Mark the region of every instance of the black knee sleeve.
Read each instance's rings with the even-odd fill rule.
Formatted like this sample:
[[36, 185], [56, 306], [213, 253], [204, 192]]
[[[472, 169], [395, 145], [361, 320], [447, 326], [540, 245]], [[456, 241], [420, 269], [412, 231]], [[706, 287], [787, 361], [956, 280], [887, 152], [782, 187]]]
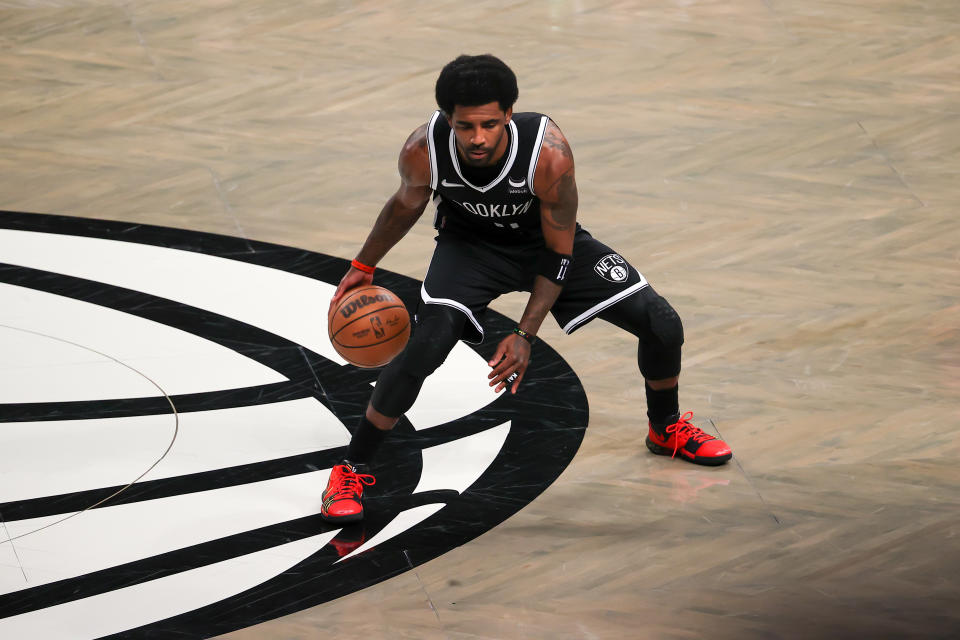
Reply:
[[600, 317], [631, 333], [639, 338], [638, 363], [642, 375], [649, 380], [661, 380], [679, 375], [681, 364], [681, 347], [684, 341], [682, 322], [679, 316], [669, 303], [652, 288], [648, 286], [600, 313]]
[[683, 328], [679, 315], [663, 297], [656, 295], [649, 299], [646, 309], [649, 326], [649, 333], [641, 338], [638, 354], [638, 362], [642, 375], [649, 380], [661, 380], [679, 375], [681, 367], [681, 348], [684, 341]]
[[398, 418], [411, 408], [419, 393], [425, 378], [414, 375], [398, 366], [394, 366], [395, 360], [384, 369], [379, 377], [370, 402], [374, 409], [385, 416]]
[[683, 327], [680, 317], [670, 304], [662, 296], [658, 295], [647, 304], [647, 313], [650, 325], [650, 331], [656, 339], [666, 346], [681, 346], [684, 341]]
[[460, 338], [466, 318], [462, 312], [444, 305], [424, 304], [420, 308], [411, 338], [403, 352], [385, 367], [376, 384], [371, 402], [374, 409], [385, 416], [399, 417], [412, 407], [425, 379], [439, 367]]

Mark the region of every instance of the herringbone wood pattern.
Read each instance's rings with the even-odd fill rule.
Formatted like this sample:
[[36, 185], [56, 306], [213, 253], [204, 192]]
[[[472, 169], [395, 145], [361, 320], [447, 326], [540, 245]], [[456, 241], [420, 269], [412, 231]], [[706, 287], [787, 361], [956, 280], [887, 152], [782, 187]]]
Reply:
[[[499, 54], [519, 73], [522, 95], [516, 108], [551, 113], [575, 147], [583, 225], [625, 254], [682, 313], [687, 333], [681, 403], [730, 442], [737, 458], [724, 469], [700, 469], [648, 455], [643, 445], [643, 395], [629, 338], [598, 322], [567, 338], [551, 325], [542, 331], [580, 374], [591, 400], [591, 424], [577, 460], [545, 495], [495, 531], [425, 566], [351, 597], [228, 636], [231, 640], [349, 634], [369, 638], [946, 638], [959, 629], [960, 521], [960, 408], [960, 8], [953, 0], [823, 0], [458, 2], [232, 0], [100, 2], [96, 1], [0, 2], [0, 208], [147, 222], [268, 240], [352, 258], [397, 179], [394, 165], [401, 141], [433, 111], [432, 86], [440, 66], [460, 52]], [[422, 278], [432, 242], [424, 220], [383, 262], [385, 268]], [[525, 298], [508, 295], [495, 308], [518, 318]]]

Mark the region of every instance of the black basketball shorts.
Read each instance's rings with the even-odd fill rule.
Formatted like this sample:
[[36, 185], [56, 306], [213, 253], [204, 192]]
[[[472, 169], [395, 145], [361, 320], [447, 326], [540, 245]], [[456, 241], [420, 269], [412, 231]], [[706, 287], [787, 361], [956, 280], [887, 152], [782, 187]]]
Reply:
[[[441, 230], [421, 292], [422, 303], [446, 305], [460, 310], [468, 318], [461, 338], [475, 345], [483, 340], [482, 316], [492, 300], [505, 293], [516, 291], [530, 291], [536, 276], [536, 266], [542, 246], [532, 245], [498, 245]], [[573, 263], [561, 293], [551, 311], [558, 324], [568, 334], [590, 321], [600, 312], [647, 286], [647, 280], [618, 253], [594, 238], [584, 229], [578, 228], [574, 240]]]

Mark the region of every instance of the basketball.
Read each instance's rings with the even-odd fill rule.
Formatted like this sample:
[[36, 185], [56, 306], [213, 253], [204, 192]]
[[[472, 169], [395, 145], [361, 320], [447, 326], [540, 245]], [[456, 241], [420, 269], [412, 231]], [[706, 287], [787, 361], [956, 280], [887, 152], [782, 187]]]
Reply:
[[402, 351], [408, 341], [411, 331], [409, 314], [402, 301], [394, 293], [383, 287], [368, 285], [348, 290], [328, 317], [328, 335], [335, 350], [346, 360], [357, 367], [368, 368], [380, 367], [388, 363]]

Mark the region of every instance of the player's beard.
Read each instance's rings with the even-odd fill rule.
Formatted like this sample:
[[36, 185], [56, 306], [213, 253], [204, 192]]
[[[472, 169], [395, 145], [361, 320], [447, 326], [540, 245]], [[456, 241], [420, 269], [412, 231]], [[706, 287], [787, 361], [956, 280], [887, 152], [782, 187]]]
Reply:
[[[495, 143], [489, 146], [478, 147], [471, 145], [461, 145], [458, 139], [457, 144], [462, 159], [469, 165], [475, 167], [484, 167], [494, 165], [501, 157], [494, 157], [495, 152], [499, 147], [506, 134], [506, 126], [503, 130]], [[474, 156], [470, 153], [473, 151], [483, 151], [483, 155]]]

